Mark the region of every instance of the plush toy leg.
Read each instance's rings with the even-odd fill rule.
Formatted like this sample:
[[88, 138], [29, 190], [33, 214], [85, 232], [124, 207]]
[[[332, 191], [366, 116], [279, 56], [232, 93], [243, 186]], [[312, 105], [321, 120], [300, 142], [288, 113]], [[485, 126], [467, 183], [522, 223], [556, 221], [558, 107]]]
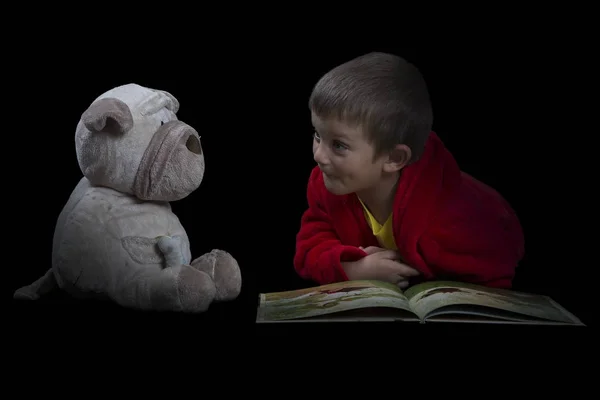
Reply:
[[215, 285], [210, 275], [182, 263], [183, 258], [179, 241], [177, 238], [165, 236], [160, 238], [157, 243], [160, 250], [164, 255], [166, 263], [165, 268], [161, 270], [149, 270], [137, 275], [135, 280], [123, 287], [116, 299], [121, 305], [149, 310], [162, 311], [205, 312], [214, 300], [216, 293]]
[[14, 299], [23, 300], [37, 300], [43, 295], [49, 292], [54, 289], [57, 285], [52, 269], [49, 269], [43, 276], [31, 284], [23, 287], [15, 291], [14, 296], [13, 294]]
[[214, 300], [216, 292], [216, 288], [210, 276], [187, 265], [180, 265], [175, 267], [158, 270], [146, 271], [136, 274], [135, 279], [124, 285], [113, 298], [120, 305], [131, 308], [153, 311], [172, 311], [198, 313], [206, 311]]
[[216, 288], [216, 301], [229, 301], [234, 299], [240, 294], [242, 281], [239, 266], [236, 260], [228, 253], [222, 250], [215, 249], [199, 257], [192, 261], [192, 266], [197, 269], [206, 273], [214, 280]]

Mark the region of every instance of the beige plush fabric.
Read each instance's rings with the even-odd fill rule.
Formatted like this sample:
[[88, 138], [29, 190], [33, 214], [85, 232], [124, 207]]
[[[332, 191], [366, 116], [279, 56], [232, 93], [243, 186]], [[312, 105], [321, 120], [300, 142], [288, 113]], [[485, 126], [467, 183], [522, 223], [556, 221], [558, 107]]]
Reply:
[[57, 285], [75, 297], [92, 297], [109, 299], [123, 306], [135, 309], [194, 312], [205, 312], [213, 301], [227, 301], [235, 299], [241, 291], [241, 274], [236, 260], [227, 252], [216, 249], [193, 260], [186, 231], [168, 203], [184, 198], [198, 188], [203, 179], [205, 164], [199, 135], [193, 128], [177, 119], [179, 104], [175, 97], [164, 91], [129, 84], [112, 89], [97, 98], [83, 114], [76, 130], [75, 140], [78, 163], [84, 176], [74, 190], [58, 218], [53, 243], [52, 268], [39, 280], [16, 291], [14, 297], [18, 299], [36, 299]]

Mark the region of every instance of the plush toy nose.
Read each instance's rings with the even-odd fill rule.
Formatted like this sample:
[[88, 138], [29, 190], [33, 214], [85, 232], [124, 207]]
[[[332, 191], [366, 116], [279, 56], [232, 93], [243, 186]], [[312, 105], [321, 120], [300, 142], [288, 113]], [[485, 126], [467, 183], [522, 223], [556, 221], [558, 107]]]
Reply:
[[186, 146], [188, 150], [195, 154], [200, 155], [202, 154], [202, 148], [200, 140], [200, 137], [193, 134], [190, 134], [190, 135], [186, 141]]

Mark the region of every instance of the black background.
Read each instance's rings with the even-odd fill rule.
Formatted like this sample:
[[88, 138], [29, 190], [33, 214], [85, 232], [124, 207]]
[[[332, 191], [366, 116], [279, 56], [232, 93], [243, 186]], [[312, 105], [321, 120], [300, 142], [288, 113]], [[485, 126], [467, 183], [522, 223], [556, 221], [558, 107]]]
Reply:
[[[81, 175], [76, 159], [73, 134], [80, 115], [98, 95], [115, 86], [131, 82], [168, 91], [180, 100], [179, 118], [193, 126], [201, 134], [207, 169], [201, 187], [186, 199], [171, 204], [189, 234], [193, 258], [216, 247], [227, 250], [238, 259], [243, 275], [242, 295], [232, 303], [213, 306], [205, 316], [145, 316], [141, 319], [170, 318], [185, 321], [224, 321], [254, 324], [258, 293], [308, 286], [296, 276], [292, 262], [300, 217], [306, 207], [306, 183], [313, 163], [311, 151], [311, 127], [307, 101], [312, 87], [322, 74], [334, 66], [369, 51], [391, 51], [418, 65], [428, 83], [434, 108], [434, 128], [465, 171], [495, 187], [515, 207], [525, 232], [526, 256], [518, 270], [515, 289], [550, 295], [586, 322], [593, 323], [586, 292], [592, 272], [586, 273], [584, 254], [573, 249], [582, 234], [574, 235], [574, 215], [583, 204], [573, 207], [578, 178], [565, 179], [575, 155], [565, 149], [568, 135], [557, 123], [564, 99], [559, 93], [570, 79], [552, 44], [531, 38], [486, 37], [482, 46], [474, 35], [471, 40], [455, 40], [438, 35], [436, 40], [422, 41], [325, 42], [260, 40], [222, 44], [207, 41], [169, 50], [119, 52], [100, 46], [101, 39], [86, 47], [61, 47], [43, 37], [14, 57], [10, 95], [9, 147], [5, 147], [4, 160], [7, 165], [4, 190], [10, 216], [17, 218], [6, 232], [18, 249], [4, 241], [10, 262], [9, 293], [41, 276], [50, 266], [52, 236], [56, 219]], [[124, 316], [135, 319], [139, 314], [106, 304], [80, 304], [58, 293], [34, 303], [11, 302], [18, 320], [56, 316]]]

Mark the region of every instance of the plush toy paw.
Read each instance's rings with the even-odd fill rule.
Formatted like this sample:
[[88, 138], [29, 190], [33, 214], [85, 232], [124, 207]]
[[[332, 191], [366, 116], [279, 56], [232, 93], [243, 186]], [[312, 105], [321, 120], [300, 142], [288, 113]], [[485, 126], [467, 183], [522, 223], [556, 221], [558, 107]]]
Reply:
[[178, 237], [162, 236], [158, 238], [157, 244], [159, 249], [163, 254], [165, 258], [167, 268], [172, 268], [183, 264], [184, 260], [183, 255], [181, 251], [181, 239]]
[[192, 261], [191, 265], [198, 270], [207, 273], [214, 281], [216, 289], [215, 301], [227, 301], [235, 299], [240, 293], [241, 289], [241, 272], [237, 262], [228, 252], [221, 250], [215, 249], [210, 252], [203, 255]]

